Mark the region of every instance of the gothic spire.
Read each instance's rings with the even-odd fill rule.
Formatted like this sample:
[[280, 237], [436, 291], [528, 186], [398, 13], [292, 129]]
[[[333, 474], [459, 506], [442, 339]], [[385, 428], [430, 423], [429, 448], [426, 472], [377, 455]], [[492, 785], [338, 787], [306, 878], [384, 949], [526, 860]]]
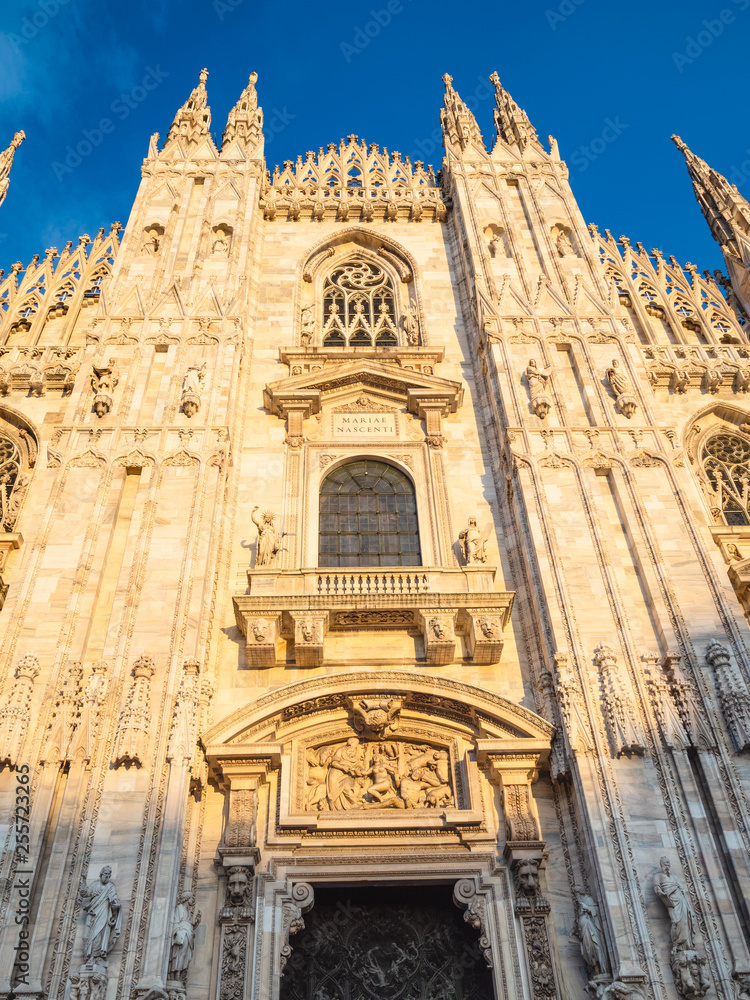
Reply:
[[489, 79], [495, 88], [495, 94], [496, 108], [494, 112], [494, 118], [496, 134], [496, 141], [501, 141], [511, 146], [516, 145], [521, 153], [531, 141], [539, 143], [538, 136], [525, 111], [519, 107], [502, 85], [497, 72], [493, 72]]
[[9, 185], [9, 177], [15, 152], [25, 138], [25, 133], [22, 131], [15, 133], [9, 146], [0, 153], [0, 206], [5, 199]]
[[451, 84], [453, 79], [447, 72], [442, 78], [445, 85], [444, 108], [441, 112], [441, 123], [446, 144], [457, 146], [463, 151], [473, 142], [481, 149], [485, 149], [483, 139], [474, 115], [462, 100]]
[[203, 69], [200, 74], [198, 86], [193, 89], [189, 98], [178, 111], [167, 136], [167, 144], [179, 136], [191, 141], [195, 140], [209, 133], [211, 118], [211, 113], [207, 103], [207, 94], [205, 85], [208, 75], [208, 69]]
[[679, 136], [673, 134], [672, 141], [684, 155], [696, 198], [713, 236], [721, 247], [735, 294], [745, 313], [750, 316], [750, 206], [735, 185], [730, 184], [725, 177], [712, 168], [703, 160], [692, 152]]
[[254, 148], [258, 145], [262, 137], [263, 115], [262, 109], [258, 107], [258, 98], [255, 86], [259, 75], [255, 72], [251, 72], [247, 86], [243, 91], [238, 101], [229, 113], [227, 123], [224, 131], [222, 145], [226, 144], [235, 138], [239, 138], [245, 141], [249, 147]]

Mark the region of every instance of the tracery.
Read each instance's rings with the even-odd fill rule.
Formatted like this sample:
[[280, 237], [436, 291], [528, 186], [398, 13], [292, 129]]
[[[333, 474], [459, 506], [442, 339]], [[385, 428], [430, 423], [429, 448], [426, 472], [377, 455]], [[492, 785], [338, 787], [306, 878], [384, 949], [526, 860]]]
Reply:
[[721, 433], [713, 436], [703, 445], [702, 466], [709, 483], [717, 498], [717, 507], [728, 525], [750, 525], [750, 514], [747, 509], [750, 502], [750, 443], [737, 435], [728, 433]]
[[396, 346], [398, 342], [394, 292], [390, 278], [379, 266], [366, 261], [358, 260], [337, 268], [326, 280], [323, 293], [323, 346]]

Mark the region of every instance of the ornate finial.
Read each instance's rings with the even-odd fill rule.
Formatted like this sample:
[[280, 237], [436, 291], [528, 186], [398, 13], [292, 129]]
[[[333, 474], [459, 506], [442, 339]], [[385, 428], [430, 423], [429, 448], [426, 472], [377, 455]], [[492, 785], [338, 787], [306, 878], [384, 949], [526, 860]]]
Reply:
[[207, 95], [205, 84], [208, 74], [208, 69], [203, 69], [199, 76], [199, 85], [193, 89], [189, 98], [177, 113], [168, 134], [166, 145], [179, 136], [189, 142], [196, 140], [202, 136], [208, 135], [211, 121], [211, 114], [207, 104]]
[[484, 151], [484, 142], [474, 115], [452, 86], [452, 75], [445, 73], [443, 78], [446, 88], [444, 100], [444, 108], [441, 112], [441, 123], [446, 143], [463, 151], [473, 143]]
[[4, 151], [0, 152], [0, 205], [4, 201], [9, 185], [9, 176], [15, 152], [26, 137], [24, 131], [20, 131], [15, 133], [9, 146]]
[[522, 151], [532, 141], [539, 143], [538, 136], [525, 111], [518, 106], [511, 96], [502, 86], [497, 72], [493, 72], [490, 77], [490, 82], [494, 85], [496, 107], [494, 115], [496, 134], [496, 141], [501, 141], [511, 146], [517, 146]]
[[222, 141], [222, 146], [236, 138], [244, 140], [250, 149], [256, 149], [262, 141], [263, 115], [262, 109], [258, 108], [258, 99], [255, 85], [258, 79], [258, 73], [254, 71], [250, 73], [248, 84], [234, 107], [229, 113]]

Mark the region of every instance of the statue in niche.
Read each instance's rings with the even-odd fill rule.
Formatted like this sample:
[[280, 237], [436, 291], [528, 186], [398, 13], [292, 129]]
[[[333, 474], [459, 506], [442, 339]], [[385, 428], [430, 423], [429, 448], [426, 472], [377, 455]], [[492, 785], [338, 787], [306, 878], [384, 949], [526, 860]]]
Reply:
[[564, 230], [561, 230], [557, 237], [556, 244], [558, 252], [562, 257], [574, 254], [574, 249], [568, 233]]
[[470, 565], [478, 563], [485, 563], [487, 558], [485, 541], [477, 525], [476, 517], [470, 516], [467, 527], [462, 530], [459, 535], [459, 540], [463, 553], [466, 565]]
[[160, 244], [159, 235], [159, 231], [156, 229], [150, 229], [147, 234], [148, 238], [141, 248], [141, 254], [148, 255], [154, 256], [158, 252]]
[[260, 508], [256, 505], [251, 513], [251, 517], [258, 531], [258, 537], [256, 563], [256, 567], [271, 566], [280, 548], [280, 543], [283, 533], [279, 533], [274, 524], [275, 516], [274, 512], [266, 511], [259, 517], [256, 513]]
[[576, 886], [574, 890], [578, 907], [578, 916], [574, 931], [580, 942], [581, 953], [586, 966], [591, 975], [596, 976], [608, 973], [608, 964], [605, 951], [603, 930], [598, 908], [593, 898], [580, 886]]
[[198, 365], [191, 365], [187, 370], [183, 380], [182, 393], [200, 394], [203, 386], [205, 375], [206, 363]]
[[406, 308], [402, 321], [403, 328], [406, 336], [408, 346], [417, 346], [419, 343], [419, 324], [415, 306], [411, 302]]
[[193, 955], [195, 943], [195, 929], [201, 921], [201, 912], [194, 909], [195, 900], [193, 894], [187, 890], [179, 895], [173, 918], [169, 967], [168, 973], [170, 978], [181, 980], [186, 978], [189, 965]]
[[211, 252], [212, 254], [221, 255], [225, 255], [228, 253], [229, 245], [227, 235], [222, 228], [217, 228], [215, 235], [215, 239], [212, 245]]
[[353, 809], [375, 809], [390, 808], [405, 809], [446, 807], [454, 805], [450, 777], [450, 764], [447, 751], [424, 745], [409, 744], [404, 742], [362, 742], [353, 736], [344, 744], [322, 747], [316, 750], [311, 748], [306, 752], [307, 772], [306, 777], [307, 791], [305, 809], [319, 811], [347, 811]]
[[302, 327], [300, 336], [301, 346], [308, 346], [312, 343], [314, 332], [314, 315], [312, 305], [303, 307], [301, 319]]
[[655, 876], [653, 885], [655, 893], [661, 900], [667, 909], [671, 924], [671, 937], [673, 950], [693, 949], [695, 937], [694, 918], [689, 899], [685, 890], [678, 880], [672, 876], [670, 871], [671, 865], [670, 860], [663, 856], [660, 860], [660, 872]]
[[110, 866], [103, 866], [97, 879], [81, 887], [79, 894], [79, 902], [86, 915], [86, 928], [84, 936], [84, 955], [86, 963], [106, 964], [108, 954], [112, 951], [121, 931], [121, 902], [117, 896], [115, 885], [111, 880], [112, 870]]
[[494, 235], [489, 242], [489, 247], [490, 253], [493, 258], [504, 256], [503, 251], [503, 242], [499, 235]]

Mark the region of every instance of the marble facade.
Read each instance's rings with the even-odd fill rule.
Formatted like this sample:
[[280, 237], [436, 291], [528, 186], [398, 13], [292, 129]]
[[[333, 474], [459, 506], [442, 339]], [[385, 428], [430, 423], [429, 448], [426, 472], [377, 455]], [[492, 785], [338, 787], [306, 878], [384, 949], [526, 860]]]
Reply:
[[[470, 929], [481, 971], [423, 988], [422, 1000], [455, 1000], [487, 988], [500, 1000], [691, 1000], [750, 997], [750, 635], [750, 357], [748, 344], [750, 207], [679, 139], [701, 207], [724, 251], [730, 276], [702, 274], [584, 224], [554, 139], [546, 146], [495, 75], [495, 140], [488, 146], [448, 75], [441, 118], [446, 152], [440, 173], [352, 136], [270, 171], [263, 156], [263, 118], [253, 73], [215, 145], [204, 72], [162, 143], [153, 135], [129, 221], [0, 275], [0, 634], [0, 794], [3, 826], [0, 999], [292, 1000], [317, 896], [383, 887], [418, 905], [420, 887], [446, 887], [448, 906]], [[359, 463], [394, 501], [329, 535], [378, 559], [322, 550], [331, 484]], [[421, 958], [402, 941], [359, 956], [363, 996], [396, 997], [400, 970]], [[17, 138], [0, 162], [1, 201]], [[337, 1000], [334, 986], [318, 986], [313, 1000]]]

